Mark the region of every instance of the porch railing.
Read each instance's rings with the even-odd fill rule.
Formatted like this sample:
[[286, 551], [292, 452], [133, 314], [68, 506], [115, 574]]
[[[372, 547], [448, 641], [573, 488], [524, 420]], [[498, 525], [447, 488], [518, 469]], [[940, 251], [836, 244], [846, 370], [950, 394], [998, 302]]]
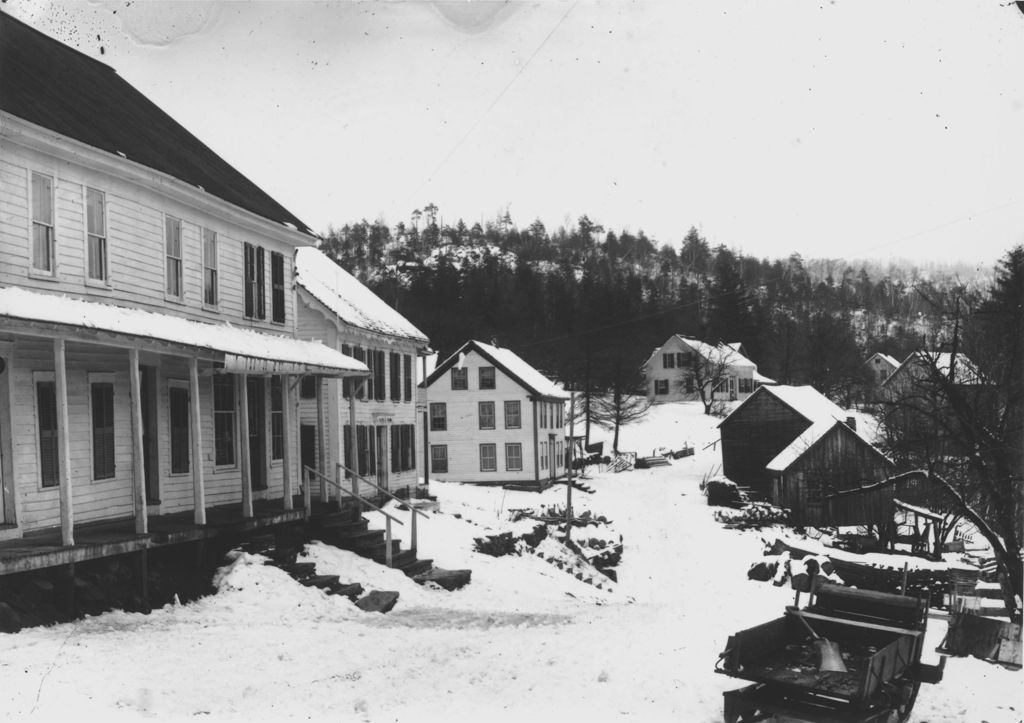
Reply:
[[[407, 501], [403, 501], [388, 490], [383, 488], [352, 470], [342, 463], [338, 462], [336, 465], [338, 471], [347, 473], [351, 476], [352, 482], [352, 494], [358, 499], [363, 499], [359, 494], [359, 481], [364, 482], [389, 498], [401, 504], [406, 503], [412, 513], [410, 521], [411, 525], [411, 538], [410, 549], [415, 554], [417, 547], [417, 514], [426, 518], [426, 514], [411, 504], [411, 498]], [[335, 487], [340, 487], [340, 483], [334, 483]]]
[[[385, 539], [386, 543], [385, 554], [385, 562], [388, 567], [392, 567], [393, 558], [392, 539], [392, 520], [401, 526], [405, 523], [388, 513], [370, 501], [343, 487], [309, 466], [304, 466], [305, 479], [304, 492], [305, 499], [309, 501], [310, 490], [314, 481], [318, 479], [336, 488], [341, 492], [354, 498], [360, 503], [365, 504], [385, 516]], [[311, 508], [311, 503], [307, 502], [307, 515]]]

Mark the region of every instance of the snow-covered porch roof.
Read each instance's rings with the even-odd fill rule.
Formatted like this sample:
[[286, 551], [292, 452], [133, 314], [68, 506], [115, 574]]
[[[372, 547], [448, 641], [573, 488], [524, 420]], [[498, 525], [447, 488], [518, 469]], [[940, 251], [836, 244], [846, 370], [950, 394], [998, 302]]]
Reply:
[[0, 288], [0, 318], [8, 331], [48, 335], [64, 332], [95, 343], [119, 343], [131, 345], [146, 342], [220, 362], [226, 372], [254, 373], [315, 374], [327, 376], [364, 376], [370, 373], [364, 364], [323, 344], [236, 327], [227, 322], [209, 323], [139, 309], [92, 302], [60, 295], [41, 293], [14, 287]]

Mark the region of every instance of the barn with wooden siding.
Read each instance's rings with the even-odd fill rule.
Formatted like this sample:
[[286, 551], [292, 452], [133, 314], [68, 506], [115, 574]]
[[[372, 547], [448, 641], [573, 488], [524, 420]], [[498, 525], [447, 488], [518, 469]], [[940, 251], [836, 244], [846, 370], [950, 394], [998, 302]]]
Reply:
[[720, 425], [724, 472], [730, 479], [765, 494], [776, 504], [791, 509], [793, 523], [804, 525], [847, 525], [872, 523], [881, 519], [892, 519], [891, 497], [848, 495], [839, 500], [828, 501], [828, 495], [879, 481], [891, 473], [893, 465], [856, 427], [854, 419], [810, 386], [762, 386], [750, 398], [740, 405]]

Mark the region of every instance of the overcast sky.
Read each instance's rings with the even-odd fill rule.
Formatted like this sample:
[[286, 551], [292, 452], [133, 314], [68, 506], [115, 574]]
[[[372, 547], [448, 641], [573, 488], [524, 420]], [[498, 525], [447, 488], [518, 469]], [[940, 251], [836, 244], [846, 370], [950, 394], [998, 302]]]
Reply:
[[676, 245], [692, 224], [710, 239], [759, 256], [904, 257], [992, 262], [1013, 244], [1024, 243], [1024, 15], [1003, 0], [777, 2], [465, 2], [60, 2], [5, 0], [4, 10], [107, 64], [316, 230], [380, 215], [392, 224], [434, 201], [446, 222], [490, 220], [507, 208], [521, 228], [539, 217], [551, 230], [584, 214], [616, 230], [625, 227]]

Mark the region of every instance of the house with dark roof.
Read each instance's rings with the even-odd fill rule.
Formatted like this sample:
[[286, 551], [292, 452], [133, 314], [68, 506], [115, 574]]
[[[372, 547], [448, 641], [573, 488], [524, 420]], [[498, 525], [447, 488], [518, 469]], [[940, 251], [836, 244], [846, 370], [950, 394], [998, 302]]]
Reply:
[[756, 364], [745, 355], [745, 350], [740, 342], [712, 344], [680, 334], [674, 334], [662, 345], [652, 352], [643, 367], [648, 399], [653, 403], [693, 401], [701, 398], [700, 387], [704, 388], [704, 398], [708, 400], [725, 401], [747, 399], [761, 384], [775, 384], [774, 380], [758, 373]]
[[296, 295], [292, 288], [295, 252], [315, 240], [304, 224], [109, 68], [0, 11], [0, 395], [0, 574], [87, 560], [214, 536], [227, 525], [238, 531], [303, 519], [306, 511], [294, 496], [301, 490], [296, 388], [301, 380], [365, 378], [367, 364], [317, 341], [298, 338]]
[[429, 425], [430, 473], [432, 479], [489, 484], [517, 484], [541, 489], [566, 474], [565, 403], [571, 396], [509, 349], [470, 340], [437, 366], [424, 383], [429, 403]]
[[[302, 464], [339, 481], [345, 488], [363, 496], [377, 496], [373, 485], [390, 492], [410, 493], [422, 477], [420, 449], [422, 408], [418, 401], [417, 368], [429, 350], [426, 335], [322, 252], [314, 248], [299, 248], [295, 256], [297, 303], [297, 334], [302, 339], [317, 340], [367, 366], [371, 374], [362, 380], [327, 379], [319, 391], [310, 381], [300, 387], [299, 417]], [[321, 484], [314, 485], [314, 496], [328, 498], [333, 490], [321, 477]]]
[[830, 502], [830, 495], [877, 482], [889, 476], [894, 469], [893, 463], [875, 447], [865, 432], [857, 429], [856, 419], [809, 386], [762, 386], [736, 408], [720, 425], [724, 474], [730, 479], [766, 495], [773, 503], [791, 509], [791, 521], [800, 525], [848, 525], [875, 523], [880, 513], [884, 519], [892, 520], [892, 509], [862, 510], [852, 497], [847, 496], [840, 502]]

